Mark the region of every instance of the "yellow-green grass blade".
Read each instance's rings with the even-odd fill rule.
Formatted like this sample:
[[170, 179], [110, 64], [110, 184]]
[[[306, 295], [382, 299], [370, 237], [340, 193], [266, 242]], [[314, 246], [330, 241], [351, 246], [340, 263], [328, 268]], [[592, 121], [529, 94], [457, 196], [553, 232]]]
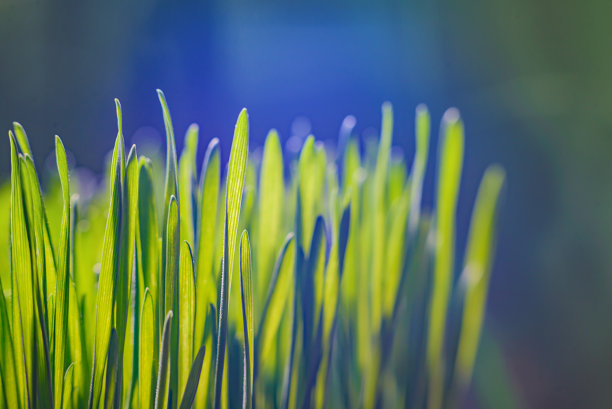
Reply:
[[11, 408], [18, 408], [22, 407], [19, 394], [18, 385], [19, 380], [17, 370], [15, 363], [15, 359], [13, 343], [14, 339], [10, 324], [6, 302], [4, 295], [4, 288], [0, 279], [0, 332], [3, 336], [0, 336], [0, 374], [4, 396], [7, 406]]
[[190, 243], [194, 243], [194, 226], [195, 222], [194, 215], [194, 200], [196, 196], [194, 189], [196, 181], [196, 157], [198, 141], [198, 132], [199, 128], [196, 124], [192, 124], [188, 129], [185, 136], [184, 145], [178, 164], [178, 195], [180, 207], [180, 224], [181, 242], [186, 240]]
[[170, 350], [171, 346], [170, 344], [172, 328], [172, 322], [173, 312], [169, 311], [166, 316], [163, 328], [162, 340], [160, 352], [156, 391], [154, 409], [162, 409], [167, 407], [169, 388], [169, 373], [168, 375], [169, 368]]
[[21, 151], [24, 155], [28, 155], [33, 158], [31, 149], [27, 135], [24, 128], [21, 124], [17, 122], [13, 122], [14, 135], [15, 135], [18, 144]]
[[283, 155], [277, 131], [272, 129], [268, 134], [265, 142], [259, 180], [258, 226], [257, 255], [257, 269], [259, 277], [255, 282], [257, 299], [263, 300], [267, 291], [280, 238], [281, 238], [283, 217], [281, 217], [283, 210], [285, 190], [284, 183]]
[[438, 409], [442, 406], [444, 373], [442, 353], [447, 311], [454, 265], [455, 229], [455, 218], [457, 199], [462, 168], [464, 143], [463, 126], [457, 109], [450, 109], [445, 112], [442, 122], [441, 137], [439, 146], [437, 192], [435, 216], [435, 246], [433, 284], [430, 306], [430, 314], [427, 351], [427, 359], [430, 378], [429, 382], [428, 405], [430, 409]]
[[119, 262], [122, 203], [121, 185], [122, 163], [121, 159], [123, 148], [122, 141], [118, 134], [116, 141], [111, 168], [110, 181], [110, 203], [104, 237], [96, 306], [95, 340], [89, 400], [88, 405], [90, 409], [98, 406], [102, 389], [103, 377], [111, 330], [114, 309], [115, 287]]
[[106, 365], [106, 377], [105, 386], [106, 384], [105, 392], [104, 407], [108, 409], [115, 407], [115, 395], [118, 391], [117, 375], [118, 369], [118, 338], [117, 333], [114, 328], [112, 328], [109, 343]]
[[261, 317], [255, 339], [255, 359], [254, 378], [257, 376], [258, 366], [266, 367], [271, 353], [271, 347], [276, 336], [285, 310], [289, 305], [288, 301], [293, 288], [293, 273], [295, 266], [295, 238], [293, 233], [289, 233], [279, 253], [276, 261], [271, 279], [267, 297], [262, 312]]
[[195, 398], [198, 387], [201, 372], [205, 354], [205, 347], [201, 346], [198, 353], [195, 358], [191, 367], [179, 408], [180, 409], [187, 409], [191, 408]]
[[63, 394], [62, 392], [63, 399], [63, 403], [61, 407], [62, 409], [64, 408], [68, 409], [72, 407], [72, 394], [74, 390], [73, 384], [74, 380], [74, 370], [75, 364], [71, 363], [66, 370], [63, 379]]
[[[179, 234], [179, 222], [178, 205], [174, 196], [171, 196], [168, 212], [168, 218], [166, 224], [166, 244], [165, 271], [164, 275], [165, 279], [164, 295], [165, 315], [172, 311], [176, 312], [178, 303], [178, 276], [180, 247]], [[173, 321], [173, 328], [170, 346], [170, 355], [169, 388], [176, 395], [176, 388], [178, 365], [178, 351], [177, 347], [178, 327], [178, 315], [177, 319]]]
[[178, 323], [179, 327], [178, 358], [178, 387], [177, 402], [182, 401], [190, 370], [192, 365], [194, 342], [195, 300], [195, 285], [192, 250], [187, 241], [183, 241], [180, 250], [179, 278], [178, 303]]
[[[166, 265], [167, 248], [167, 228], [168, 212], [170, 208], [170, 202], [172, 197], [178, 198], [177, 179], [177, 158], [176, 149], [173, 126], [170, 114], [164, 93], [158, 89], [157, 92], [162, 109], [166, 134], [166, 167], [163, 212], [162, 225], [162, 242], [161, 265], [164, 269]], [[168, 309], [165, 305], [165, 298], [160, 299], [161, 304], [162, 320], [169, 309], [173, 309], [171, 305]], [[162, 277], [162, 288], [166, 288], [165, 281], [165, 274]]]
[[248, 114], [246, 109], [242, 109], [239, 115], [235, 128], [228, 168], [227, 183], [226, 202], [228, 230], [227, 240], [229, 261], [228, 265], [229, 277], [229, 283], [231, 283], [234, 257], [237, 241], [238, 224], [243, 194], [249, 145], [249, 135]]
[[416, 148], [411, 173], [411, 200], [409, 220], [409, 227], [410, 237], [416, 236], [419, 220], [420, 220], [421, 202], [423, 184], [429, 149], [430, 127], [430, 117], [426, 105], [420, 104], [416, 109], [415, 132], [415, 142]]
[[37, 401], [49, 402], [53, 398], [52, 381], [48, 332], [46, 306], [44, 295], [44, 290], [41, 285], [44, 280], [45, 262], [45, 251], [43, 229], [44, 218], [43, 213], [43, 207], [40, 187], [32, 158], [26, 153], [22, 162], [24, 165], [22, 169], [24, 184], [24, 188], [30, 193], [25, 196], [29, 196], [27, 211], [30, 217], [28, 222], [30, 231], [34, 272], [33, 276], [34, 299], [35, 303], [34, 310], [36, 324], [35, 333], [37, 374]]
[[310, 247], [311, 251], [308, 257], [305, 267], [305, 271], [301, 285], [302, 309], [304, 316], [303, 330], [304, 340], [304, 349], [307, 350], [314, 339], [315, 331], [318, 326], [318, 322], [323, 304], [325, 278], [325, 274], [327, 263], [327, 257], [326, 250], [327, 246], [326, 227], [324, 220], [322, 216], [318, 216], [316, 220]]
[[155, 327], [155, 317], [151, 293], [146, 287], [141, 313], [140, 325], [139, 348], [139, 377], [138, 381], [140, 397], [140, 407], [144, 409], [151, 409], [154, 399], [153, 395], [155, 380], [154, 348], [156, 336]]
[[254, 354], [253, 345], [253, 304], [252, 281], [252, 261], [250, 244], [248, 232], [245, 230], [242, 234], [240, 244], [240, 275], [242, 310], [244, 341], [244, 375], [243, 398], [243, 408], [252, 408], [252, 391], [253, 387], [252, 382], [253, 354]]
[[203, 340], [206, 317], [208, 308], [211, 303], [216, 304], [216, 272], [214, 268], [215, 235], [217, 222], [217, 212], [219, 199], [220, 177], [220, 164], [219, 141], [215, 137], [209, 144], [206, 152], [200, 180], [200, 191], [201, 195], [199, 204], [198, 229], [196, 248], [197, 253], [196, 260], [196, 320], [194, 338], [195, 346], [199, 345]]
[[315, 142], [314, 138], [312, 135], [307, 138], [301, 151], [298, 165], [299, 179], [299, 194], [301, 218], [301, 235], [298, 239], [303, 246], [306, 255], [310, 254], [310, 245], [317, 215], [323, 213], [322, 202], [320, 199], [324, 196], [326, 165], [326, 158], [323, 146]]
[[69, 264], [70, 234], [69, 230], [70, 226], [70, 199], [67, 160], [65, 150], [60, 138], [56, 136], [55, 143], [57, 167], [62, 187], [64, 205], [58, 254], [57, 273], [56, 305], [55, 314], [54, 347], [54, 405], [58, 408], [62, 407], [63, 379], [65, 371], [66, 362], [65, 357], [68, 340], [68, 321], [69, 303], [70, 299], [69, 294]]
[[486, 170], [481, 183], [474, 206], [466, 250], [464, 271], [460, 280], [465, 290], [462, 324], [458, 346], [457, 359], [455, 367], [455, 377], [461, 389], [469, 383], [473, 369], [483, 323], [490, 274], [494, 255], [496, 218], [499, 205], [499, 196], [504, 184], [505, 173], [499, 166], [493, 165]]
[[227, 210], [224, 225], [223, 259], [222, 264], [219, 303], [218, 322], [217, 326], [218, 330], [215, 369], [214, 393], [213, 400], [215, 409], [221, 408], [223, 378], [225, 359], [225, 349], [227, 340], [228, 312], [229, 281], [227, 276], [228, 264], [228, 246], [226, 243], [228, 229]]
[[371, 216], [372, 226], [371, 279], [371, 314], [372, 332], [378, 333], [381, 325], [383, 301], [383, 282], [385, 274], [385, 265], [384, 254], [386, 246], [385, 216], [386, 212], [385, 193], [386, 181], [388, 172], [392, 139], [393, 117], [392, 105], [386, 101], [382, 106], [381, 138], [378, 147], [376, 166], [374, 172]]
[[22, 177], [20, 169], [23, 165], [18, 158], [13, 134], [9, 131], [9, 136], [11, 151], [11, 221], [10, 225], [11, 255], [13, 283], [13, 293], [16, 289], [17, 302], [13, 302], [13, 327], [15, 331], [16, 343], [18, 347], [16, 351], [16, 360], [19, 360], [18, 369], [20, 373], [20, 392], [22, 396], [22, 402], [27, 402], [28, 406], [32, 404], [33, 394], [33, 379], [29, 379], [33, 373], [33, 360], [35, 356], [34, 319], [34, 303], [33, 268], [30, 250], [30, 242], [27, 230], [25, 208], [25, 201]]
[[158, 355], [160, 332], [161, 332], [160, 315], [163, 313], [159, 311], [160, 301], [160, 296], [163, 297], [163, 293], [160, 289], [161, 275], [161, 269], [159, 245], [160, 238], [158, 228], [153, 176], [151, 161], [141, 156], [138, 167], [138, 211], [136, 235], [136, 252], [138, 271], [140, 283], [139, 288], [140, 299], [144, 300], [144, 289], [149, 287], [149, 292], [153, 314], [154, 336], [152, 340], [154, 362]]

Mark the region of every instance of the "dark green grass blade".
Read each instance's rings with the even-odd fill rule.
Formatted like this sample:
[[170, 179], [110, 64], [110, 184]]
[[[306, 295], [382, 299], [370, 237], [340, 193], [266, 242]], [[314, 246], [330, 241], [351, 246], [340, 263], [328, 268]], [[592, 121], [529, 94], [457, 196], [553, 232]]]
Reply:
[[178, 377], [178, 385], [177, 402], [182, 401], [183, 395], [187, 382], [193, 357], [194, 339], [195, 303], [195, 284], [192, 251], [187, 241], [183, 241], [180, 252], [178, 302]]
[[161, 345], [157, 381], [155, 401], [154, 409], [161, 409], [166, 407], [169, 395], [169, 374], [170, 344], [172, 328], [172, 322], [173, 312], [169, 311], [166, 317], [163, 329], [162, 341]]
[[114, 407], [115, 398], [115, 394], [118, 390], [117, 374], [118, 370], [118, 341], [117, 332], [112, 327], [109, 343], [106, 365], [106, 387], [105, 392], [104, 407], [108, 409]]
[[186, 409], [191, 408], [194, 401], [198, 386], [203, 363], [205, 354], [205, 348], [206, 347], [202, 346], [199, 351], [195, 358], [191, 367], [181, 402], [179, 408], [182, 409]]

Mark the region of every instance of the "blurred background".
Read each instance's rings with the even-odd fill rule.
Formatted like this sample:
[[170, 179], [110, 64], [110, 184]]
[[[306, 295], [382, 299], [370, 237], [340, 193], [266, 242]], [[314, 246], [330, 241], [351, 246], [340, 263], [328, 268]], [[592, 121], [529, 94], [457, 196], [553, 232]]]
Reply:
[[[16, 119], [27, 129], [37, 160], [44, 160], [53, 149], [53, 134], [59, 134], [79, 165], [101, 173], [106, 152], [112, 148], [116, 130], [113, 97], [121, 99], [127, 143], [152, 138], [162, 141], [163, 123], [155, 89], [162, 88], [168, 98], [180, 150], [184, 133], [191, 121], [200, 124], [200, 161], [209, 139], [219, 136], [226, 160], [239, 108], [249, 108], [252, 146], [261, 145], [269, 128], [278, 128], [282, 141], [309, 128], [320, 139], [333, 140], [345, 115], [354, 114], [359, 134], [380, 128], [380, 103], [390, 99], [395, 111], [394, 143], [403, 148], [407, 157], [412, 158], [414, 109], [422, 101], [431, 108], [435, 142], [439, 120], [446, 107], [457, 106], [466, 122], [466, 153], [459, 209], [459, 258], [481, 172], [493, 161], [504, 165], [508, 176], [486, 322], [486, 332], [475, 375], [475, 392], [465, 405], [472, 408], [604, 408], [612, 406], [612, 390], [609, 385], [612, 362], [612, 251], [612, 174], [609, 157], [612, 144], [612, 53], [610, 49], [612, 2], [592, 0], [580, 2], [511, 0], [458, 2], [428, 1], [401, 2], [316, 1], [300, 6], [291, 2], [187, 1], [95, 2], [0, 0], [0, 129], [8, 130]], [[0, 181], [6, 181], [9, 168], [9, 145], [5, 138], [0, 145]], [[433, 160], [429, 169], [425, 202], [433, 202]]]

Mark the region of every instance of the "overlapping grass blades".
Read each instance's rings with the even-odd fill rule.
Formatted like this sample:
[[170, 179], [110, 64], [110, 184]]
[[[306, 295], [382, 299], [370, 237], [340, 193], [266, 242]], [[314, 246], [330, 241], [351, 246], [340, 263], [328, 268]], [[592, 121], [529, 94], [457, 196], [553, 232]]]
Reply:
[[55, 142], [58, 175], [42, 193], [26, 132], [17, 122], [9, 133], [11, 170], [10, 193], [8, 272], [0, 272], [0, 408], [74, 407], [137, 408], [197, 408], [418, 407], [440, 408], [460, 405], [469, 385], [484, 324], [487, 290], [493, 263], [497, 215], [504, 183], [504, 170], [494, 165], [486, 170], [474, 205], [464, 258], [458, 259], [456, 219], [463, 155], [463, 125], [456, 109], [448, 110], [442, 119], [436, 175], [437, 187], [433, 209], [421, 202], [429, 154], [430, 116], [424, 105], [416, 108], [414, 157], [410, 166], [392, 154], [393, 112], [389, 102], [382, 106], [381, 139], [362, 142], [353, 133], [356, 118], [348, 117], [343, 123], [336, 152], [327, 151], [312, 135], [306, 138], [297, 159], [284, 159], [280, 135], [274, 130], [267, 135], [262, 156], [249, 156], [249, 129], [246, 109], [239, 113], [226, 169], [218, 139], [210, 140], [200, 167], [197, 160], [199, 132], [197, 125], [189, 126], [179, 160], [167, 98], [158, 90], [166, 132], [166, 163], [154, 153], [138, 156], [134, 146], [126, 153], [120, 104], [116, 100], [118, 131], [103, 190], [80, 197], [80, 172], [71, 169], [60, 137]]

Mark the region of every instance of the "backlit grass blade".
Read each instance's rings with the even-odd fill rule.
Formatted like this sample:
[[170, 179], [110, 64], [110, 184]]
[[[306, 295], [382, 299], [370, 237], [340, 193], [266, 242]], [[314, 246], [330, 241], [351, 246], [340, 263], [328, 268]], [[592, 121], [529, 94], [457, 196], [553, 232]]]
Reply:
[[67, 341], [69, 302], [69, 276], [70, 222], [70, 198], [69, 189], [68, 170], [65, 150], [60, 138], [56, 136], [55, 143], [57, 167], [62, 187], [64, 205], [62, 219], [59, 247], [58, 255], [57, 274], [56, 307], [55, 314], [54, 349], [54, 399], [56, 408], [62, 408], [63, 381], [65, 364], [65, 357]]
[[183, 397], [180, 404], [179, 409], [187, 409], [191, 408], [195, 398], [198, 386], [203, 363], [205, 354], [205, 348], [206, 347], [202, 346], [199, 351], [194, 360], [184, 389]]
[[159, 362], [159, 366], [157, 378], [157, 382], [154, 409], [162, 409], [167, 407], [169, 388], [169, 374], [170, 344], [172, 328], [172, 322], [173, 312], [169, 310], [164, 323], [160, 353]]
[[21, 164], [18, 158], [15, 143], [12, 132], [9, 132], [9, 136], [11, 152], [11, 217], [10, 230], [12, 271], [13, 281], [13, 292], [16, 293], [17, 299], [13, 304], [13, 328], [17, 347], [16, 352], [16, 360], [19, 360], [17, 372], [21, 374], [20, 385], [21, 401], [30, 405], [33, 398], [32, 382], [34, 349], [34, 306], [33, 269], [30, 251], [30, 244], [27, 231], [24, 203], [24, 195], [20, 168]]
[[436, 207], [435, 218], [435, 252], [433, 284], [430, 306], [430, 316], [428, 336], [427, 358], [430, 377], [428, 407], [432, 409], [439, 409], [442, 404], [443, 383], [444, 375], [442, 354], [447, 311], [454, 264], [455, 230], [455, 216], [458, 193], [462, 168], [464, 143], [463, 126], [456, 109], [450, 109], [445, 112], [442, 122], [441, 138], [439, 146]]
[[302, 230], [300, 240], [304, 245], [304, 251], [306, 255], [310, 253], [310, 244], [315, 224], [316, 216], [323, 212], [322, 204], [320, 198], [324, 197], [325, 177], [326, 161], [325, 152], [322, 146], [316, 143], [312, 135], [307, 138], [301, 151], [298, 165], [299, 179], [299, 192], [302, 220], [301, 218]]
[[215, 137], [209, 144], [206, 152], [200, 180], [200, 198], [196, 247], [197, 255], [195, 259], [196, 265], [196, 320], [194, 338], [195, 345], [200, 345], [204, 335], [205, 318], [210, 303], [216, 303], [216, 273], [213, 267], [215, 244], [215, 235], [217, 224], [217, 211], [219, 199], [220, 177], [220, 164], [219, 141]]
[[180, 252], [178, 302], [178, 323], [179, 327], [178, 358], [178, 385], [177, 402], [182, 401], [190, 370], [192, 365], [194, 341], [195, 301], [195, 284], [192, 251], [187, 241], [183, 241]]
[[151, 409], [154, 399], [155, 370], [154, 359], [154, 348], [156, 336], [154, 323], [155, 318], [151, 293], [148, 288], [145, 291], [141, 314], [139, 343], [139, 380], [140, 407], [144, 409]]
[[250, 243], [247, 230], [243, 231], [240, 243], [240, 276], [243, 326], [244, 338], [244, 375], [243, 398], [243, 408], [252, 408], [252, 380], [253, 358], [254, 351], [253, 346], [254, 333], [253, 332], [253, 306], [252, 283], [252, 263]]
[[430, 125], [430, 117], [426, 106], [422, 104], [416, 107], [415, 129], [416, 143], [416, 149], [411, 174], [411, 200], [409, 220], [409, 229], [411, 236], [416, 235], [418, 224], [420, 218], [421, 200], [423, 186], [423, 182], [429, 149]]
[[[179, 235], [179, 221], [178, 206], [175, 197], [171, 196], [168, 213], [168, 218], [166, 224], [166, 244], [165, 271], [164, 275], [165, 279], [164, 303], [166, 316], [171, 311], [177, 312], [178, 298], [178, 275], [180, 246]], [[177, 323], [179, 316], [173, 323], [173, 337], [171, 338], [170, 351], [169, 387], [172, 392], [176, 394], [176, 386], [178, 371], [178, 349], [174, 346], [178, 346], [177, 341], [178, 333]]]
[[22, 406], [19, 394], [18, 383], [19, 379], [16, 370], [13, 342], [14, 338], [10, 326], [8, 311], [4, 294], [4, 288], [0, 279], [0, 335], [0, 362], [0, 373], [5, 400], [8, 407], [20, 409]]
[[118, 362], [118, 338], [117, 333], [114, 328], [112, 328], [109, 342], [108, 353], [106, 363], [106, 381], [105, 383], [106, 387], [105, 392], [104, 407], [108, 409], [115, 407], [115, 395], [118, 391], [118, 384], [117, 375], [119, 363]]
[[259, 181], [259, 199], [258, 238], [256, 251], [258, 255], [257, 269], [259, 277], [255, 282], [257, 286], [255, 290], [259, 299], [263, 299], [267, 290], [279, 242], [283, 220], [282, 215], [284, 200], [283, 156], [278, 134], [276, 130], [272, 130], [268, 133], [265, 143]]
[[198, 125], [192, 124], [188, 129], [185, 138], [183, 150], [180, 157], [178, 165], [178, 195], [180, 207], [181, 242], [186, 240], [190, 243], [194, 243], [194, 227], [195, 223], [194, 214], [194, 205], [195, 193], [194, 189], [196, 177], [196, 157], [198, 141]]
[[243, 109], [240, 113], [236, 124], [228, 168], [225, 219], [225, 230], [223, 244], [224, 249], [219, 308], [217, 354], [215, 370], [215, 395], [214, 400], [216, 409], [221, 406], [221, 393], [225, 356], [225, 350], [227, 338], [228, 308], [231, 284], [234, 250], [235, 250], [237, 230], [242, 198], [248, 152], [248, 142], [249, 135], [247, 110]]
[[488, 285], [494, 253], [497, 211], [499, 206], [499, 196], [504, 184], [505, 172], [498, 166], [491, 166], [485, 171], [474, 206], [466, 250], [465, 265], [460, 281], [465, 287], [465, 301], [455, 369], [455, 377], [460, 389], [465, 388], [471, 378], [483, 323], [487, 294]]
[[73, 391], [74, 371], [75, 364], [71, 363], [68, 367], [63, 377], [63, 391], [62, 395], [63, 399], [63, 403], [61, 407], [62, 409], [65, 408], [67, 409], [73, 407], [72, 396]]
[[371, 215], [373, 224], [372, 227], [372, 246], [371, 269], [370, 273], [371, 281], [371, 305], [372, 329], [375, 333], [379, 331], [381, 323], [383, 298], [383, 282], [385, 274], [385, 266], [384, 253], [387, 241], [386, 240], [385, 222], [384, 217], [386, 213], [385, 190], [389, 164], [392, 139], [393, 119], [393, 111], [390, 102], [385, 102], [382, 107], [382, 114], [381, 135], [377, 153], [376, 166], [374, 173], [373, 186], [373, 190]]
[[117, 135], [111, 168], [110, 182], [110, 203], [104, 237], [96, 306], [95, 339], [92, 374], [90, 387], [89, 408], [97, 407], [100, 399], [105, 363], [110, 336], [113, 312], [115, 285], [119, 263], [121, 216], [122, 197], [121, 192], [121, 171], [122, 162], [121, 157], [123, 148], [121, 138]]

